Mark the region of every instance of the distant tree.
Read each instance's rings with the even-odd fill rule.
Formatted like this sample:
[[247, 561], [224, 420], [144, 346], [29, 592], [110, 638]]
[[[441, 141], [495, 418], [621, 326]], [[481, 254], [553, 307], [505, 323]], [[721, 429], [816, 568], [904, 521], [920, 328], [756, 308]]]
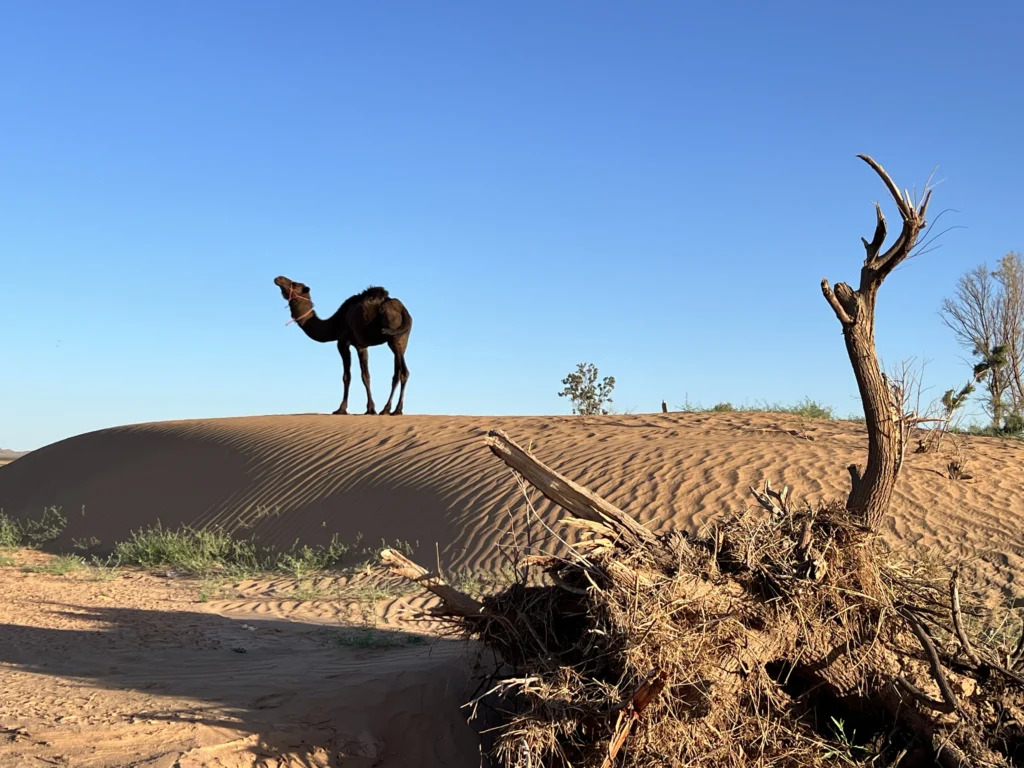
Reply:
[[1002, 310], [1001, 317], [1003, 329], [1001, 343], [1005, 348], [1005, 361], [1006, 371], [1004, 378], [1008, 379], [1012, 406], [1010, 415], [1019, 418], [1024, 409], [1024, 259], [1020, 253], [1010, 252], [1003, 257], [993, 275], [1000, 288], [1002, 300]]
[[1004, 428], [1009, 417], [1016, 421], [1024, 411], [1024, 261], [1019, 253], [1010, 252], [1001, 259], [996, 270], [991, 272], [984, 263], [967, 272], [959, 279], [953, 296], [944, 299], [940, 311], [944, 324], [952, 330], [959, 344], [970, 351], [976, 360], [973, 371], [975, 380], [985, 382], [984, 408], [996, 429]]
[[561, 397], [568, 397], [573, 405], [573, 413], [583, 415], [608, 414], [608, 410], [605, 406], [612, 402], [611, 393], [615, 385], [615, 377], [607, 376], [602, 380], [598, 382], [598, 369], [593, 363], [579, 363], [576, 371], [569, 374], [561, 381], [565, 388], [557, 394]]

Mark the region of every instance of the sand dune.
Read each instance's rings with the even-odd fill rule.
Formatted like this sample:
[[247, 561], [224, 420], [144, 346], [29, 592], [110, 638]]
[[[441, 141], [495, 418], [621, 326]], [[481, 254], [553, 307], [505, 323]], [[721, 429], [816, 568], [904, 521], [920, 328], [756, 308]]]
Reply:
[[[420, 594], [382, 586], [381, 574], [320, 575], [312, 583], [279, 576], [237, 582], [207, 596], [196, 582], [136, 572], [58, 576], [26, 572], [9, 562], [0, 572], [0, 767], [36, 762], [110, 768], [132, 765], [239, 768], [254, 766], [371, 766], [417, 768], [479, 765], [477, 738], [460, 707], [472, 694], [474, 657], [468, 645], [436, 637], [434, 625], [409, 621], [433, 601]], [[539, 418], [270, 416], [133, 425], [81, 435], [37, 450], [0, 469], [0, 509], [21, 516], [38, 516], [45, 506], [61, 505], [69, 521], [54, 549], [70, 550], [74, 539], [100, 538], [105, 549], [137, 528], [156, 524], [220, 525], [277, 545], [326, 543], [335, 533], [344, 541], [409, 541], [422, 562], [469, 569], [500, 568], [499, 546], [510, 526], [541, 536], [543, 525], [527, 526], [524, 499], [509, 471], [483, 445], [488, 428], [502, 428], [546, 463], [605, 496], [657, 530], [670, 525], [690, 530], [749, 503], [746, 487], [768, 477], [812, 501], [846, 494], [846, 465], [865, 456], [863, 425], [760, 413]], [[1024, 557], [1024, 445], [991, 439], [969, 439], [961, 446], [975, 480], [951, 481], [944, 474], [949, 455], [908, 454], [886, 533], [891, 539], [931, 554], [975, 557], [972, 573], [1004, 595], [1020, 599]], [[382, 648], [323, 641], [323, 632], [351, 632], [354, 625], [385, 636]], [[552, 505], [538, 501], [539, 517], [554, 524]]]
[[[277, 545], [325, 542], [334, 534], [349, 542], [361, 534], [364, 543], [408, 541], [431, 563], [436, 549], [445, 568], [495, 568], [501, 564], [496, 545], [509, 526], [510, 512], [523, 515], [523, 497], [509, 471], [482, 444], [488, 428], [502, 428], [555, 468], [600, 493], [656, 530], [669, 525], [690, 529], [748, 503], [747, 486], [768, 477], [810, 500], [844, 496], [849, 481], [843, 467], [864, 457], [863, 425], [777, 414], [740, 412], [721, 414], [668, 414], [595, 417], [479, 417], [407, 416], [399, 418], [311, 415], [253, 417], [140, 424], [87, 433], [37, 450], [0, 469], [0, 507], [17, 515], [38, 514], [47, 505], [61, 505], [70, 521], [57, 547], [69, 547], [73, 538], [98, 537], [106, 547], [138, 527], [156, 524], [223, 525]], [[888, 529], [893, 538], [934, 552], [981, 557], [981, 575], [1004, 591], [1018, 593], [1024, 557], [1024, 498], [1024, 446], [1015, 442], [971, 437], [963, 448], [975, 480], [959, 483], [945, 478], [946, 455], [908, 454]], [[540, 516], [553, 520], [550, 504], [538, 503]]]
[[8, 449], [0, 449], [0, 466], [3, 466], [11, 462], [28, 452], [19, 452]]

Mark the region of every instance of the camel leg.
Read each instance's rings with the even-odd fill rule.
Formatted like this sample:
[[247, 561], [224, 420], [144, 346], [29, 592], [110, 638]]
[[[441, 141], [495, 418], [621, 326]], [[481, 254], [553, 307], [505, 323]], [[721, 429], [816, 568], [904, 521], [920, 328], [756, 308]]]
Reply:
[[400, 360], [401, 364], [400, 381], [400, 390], [398, 403], [392, 415], [402, 415], [404, 406], [404, 397], [407, 383], [409, 376], [409, 370], [405, 362], [404, 353], [403, 353]]
[[387, 415], [391, 413], [392, 403], [394, 396], [399, 384], [402, 367], [403, 351], [398, 343], [393, 339], [389, 341], [389, 346], [394, 354], [394, 370], [391, 391], [387, 403], [380, 412], [381, 415]]
[[332, 413], [336, 415], [343, 415], [347, 414], [347, 408], [351, 378], [351, 351], [347, 342], [338, 342], [338, 349], [343, 361], [343, 399], [338, 409]]
[[373, 401], [371, 389], [371, 383], [368, 360], [368, 349], [365, 347], [357, 347], [357, 352], [360, 364], [362, 381], [366, 389], [367, 397], [367, 406], [366, 415], [372, 415], [376, 414], [375, 405]]
[[407, 343], [408, 336], [392, 340], [388, 343], [395, 355], [395, 370], [392, 383], [392, 397], [393, 397], [396, 384], [400, 383], [399, 399], [393, 415], [403, 415], [404, 397], [406, 386], [409, 376], [409, 370], [406, 364], [404, 355]]

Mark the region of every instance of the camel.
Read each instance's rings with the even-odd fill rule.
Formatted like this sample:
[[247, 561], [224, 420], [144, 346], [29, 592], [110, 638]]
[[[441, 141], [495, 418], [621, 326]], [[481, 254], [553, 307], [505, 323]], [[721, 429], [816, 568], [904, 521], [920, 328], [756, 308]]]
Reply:
[[[391, 394], [380, 415], [399, 415], [403, 413], [404, 397], [409, 371], [405, 361], [405, 353], [412, 324], [412, 317], [400, 300], [391, 297], [384, 287], [373, 286], [345, 300], [337, 311], [325, 321], [314, 313], [309, 287], [280, 275], [274, 281], [288, 303], [292, 319], [308, 337], [317, 342], [336, 342], [343, 362], [343, 398], [340, 406], [333, 414], [346, 415], [351, 377], [351, 346], [355, 347], [359, 360], [362, 380], [367, 392], [367, 415], [377, 414], [371, 391], [368, 352], [369, 347], [387, 343], [394, 355], [394, 370]], [[392, 401], [399, 382], [401, 386], [397, 405], [392, 413]]]

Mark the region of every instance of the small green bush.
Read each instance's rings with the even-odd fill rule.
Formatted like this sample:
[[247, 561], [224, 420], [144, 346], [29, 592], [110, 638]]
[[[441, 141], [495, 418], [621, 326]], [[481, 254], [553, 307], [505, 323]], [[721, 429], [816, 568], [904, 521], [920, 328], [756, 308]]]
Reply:
[[28, 572], [39, 573], [62, 576], [69, 573], [81, 571], [87, 569], [88, 565], [82, 557], [75, 555], [61, 555], [43, 564], [39, 565], [28, 566], [24, 570]]
[[[335, 534], [327, 545], [313, 546], [301, 545], [297, 539], [289, 549], [282, 550], [260, 545], [252, 538], [239, 538], [229, 533], [214, 529], [197, 529], [185, 525], [171, 531], [159, 524], [133, 532], [128, 540], [116, 544], [109, 562], [122, 566], [136, 566], [148, 569], [164, 568], [195, 575], [222, 573], [238, 575], [272, 572], [285, 573], [298, 579], [313, 573], [338, 567], [347, 556], [356, 552], [366, 555], [372, 554], [372, 548], [356, 549], [361, 535], [353, 545], [342, 543]], [[407, 542], [398, 542], [401, 549], [411, 553], [413, 547]]]
[[611, 393], [615, 385], [615, 377], [607, 376], [602, 380], [598, 382], [598, 369], [593, 363], [579, 363], [576, 371], [569, 374], [561, 381], [565, 388], [557, 395], [561, 397], [568, 397], [572, 403], [574, 414], [588, 415], [609, 414], [609, 409], [605, 406], [612, 402]]
[[237, 539], [226, 533], [214, 530], [200, 530], [184, 526], [176, 530], [166, 529], [159, 523], [153, 527], [132, 532], [131, 537], [126, 541], [116, 543], [112, 557], [119, 565], [134, 565], [150, 569], [159, 567], [172, 568], [185, 572], [198, 574], [227, 569], [235, 571], [258, 571], [260, 564], [260, 555], [253, 541]]
[[1004, 425], [1002, 431], [1007, 434], [1012, 435], [1021, 435], [1024, 431], [1024, 416], [1020, 413], [1012, 413], [1004, 417]]
[[834, 418], [834, 409], [830, 406], [824, 405], [805, 396], [803, 401], [791, 406], [776, 406], [767, 410], [769, 410], [797, 415], [809, 418], [830, 420]]
[[21, 546], [21, 527], [19, 522], [0, 512], [0, 549], [13, 549]]
[[951, 427], [949, 432], [957, 434], [986, 437], [993, 437], [1007, 440], [1024, 441], [1024, 431], [1011, 431], [1003, 427], [997, 427], [989, 425], [983, 426], [975, 424], [959, 427]]
[[66, 528], [67, 520], [60, 508], [51, 506], [45, 509], [39, 519], [28, 519], [23, 522], [10, 517], [0, 510], [0, 548], [38, 547], [59, 537]]
[[792, 405], [786, 405], [779, 403], [770, 403], [766, 401], [754, 406], [745, 406], [737, 407], [727, 401], [718, 403], [713, 406], [708, 407], [690, 402], [687, 396], [683, 405], [677, 407], [681, 411], [691, 413], [753, 412], [761, 412], [784, 413], [817, 419], [834, 419], [835, 415], [832, 407], [806, 397], [799, 403]]

